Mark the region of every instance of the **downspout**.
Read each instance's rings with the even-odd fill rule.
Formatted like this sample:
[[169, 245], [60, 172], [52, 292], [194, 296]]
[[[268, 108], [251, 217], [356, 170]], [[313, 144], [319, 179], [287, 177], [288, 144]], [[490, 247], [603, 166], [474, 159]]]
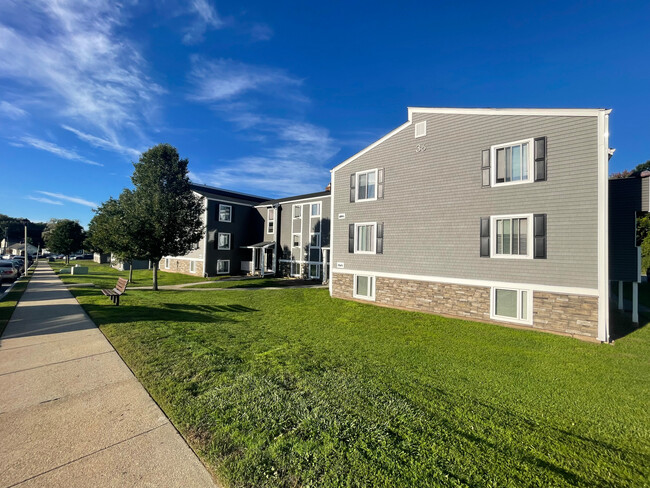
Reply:
[[333, 238], [334, 218], [335, 196], [335, 175], [334, 170], [330, 170], [331, 175], [330, 182], [331, 186], [330, 191], [330, 210], [329, 243], [329, 251], [328, 255], [329, 261], [329, 268], [328, 272], [329, 276], [329, 293], [332, 297], [333, 289], [332, 283], [333, 279], [333, 275], [332, 271], [333, 265], [334, 240]]
[[609, 262], [608, 229], [609, 219], [608, 204], [609, 150], [609, 114], [612, 110], [603, 110], [598, 113], [598, 259], [598, 339], [603, 342], [610, 342], [609, 314]]

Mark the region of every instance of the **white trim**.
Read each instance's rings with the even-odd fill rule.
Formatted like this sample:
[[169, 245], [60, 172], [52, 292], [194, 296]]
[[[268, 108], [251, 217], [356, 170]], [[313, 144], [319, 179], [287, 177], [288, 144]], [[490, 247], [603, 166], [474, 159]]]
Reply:
[[[302, 277], [302, 269], [303, 263], [302, 261], [292, 260], [279, 260], [282, 262], [289, 262], [290, 264], [289, 275], [292, 277]], [[294, 273], [294, 268], [293, 270], [294, 265], [298, 265], [298, 269], [296, 273]]]
[[[221, 202], [218, 206], [218, 222], [231, 223], [232, 221], [232, 205], [226, 204], [221, 204]], [[221, 220], [221, 207], [228, 207], [230, 210], [228, 215], [229, 219], [227, 220]]]
[[[529, 325], [533, 325], [533, 296], [534, 290], [527, 288], [517, 288], [496, 286], [491, 288], [490, 295], [490, 318], [493, 320]], [[517, 318], [502, 316], [496, 314], [496, 290], [508, 290], [517, 292]], [[527, 302], [527, 317], [524, 319], [519, 318], [521, 313], [521, 293], [524, 290], [527, 294], [526, 300]]]
[[[291, 197], [287, 200], [279, 200], [273, 201], [279, 205], [281, 205], [296, 202], [302, 202], [306, 203], [311, 200], [320, 199], [324, 199], [331, 198], [331, 192], [328, 194], [324, 194], [319, 196], [315, 196], [306, 198], [297, 198], [291, 199]], [[259, 204], [254, 206], [257, 208], [270, 207], [274, 204]]]
[[[533, 259], [533, 223], [533, 214], [512, 214], [508, 215], [504, 215], [490, 216], [490, 258], [501, 259]], [[496, 225], [496, 221], [500, 219], [520, 219], [525, 217], [528, 221], [527, 226], [527, 255], [499, 254], [496, 253], [496, 244], [497, 240]]]
[[525, 283], [505, 282], [489, 280], [480, 280], [444, 277], [380, 272], [333, 268], [331, 273], [348, 274], [367, 274], [379, 277], [417, 281], [431, 282], [471, 286], [486, 287], [499, 287], [524, 289], [531, 289], [535, 291], [576, 295], [591, 296], [598, 296], [598, 289], [549, 285]]
[[[308, 275], [309, 279], [320, 279], [320, 262], [318, 263], [309, 263], [308, 268]], [[317, 272], [316, 275], [312, 275], [311, 270], [312, 265], [313, 266], [317, 266], [316, 267]]]
[[[492, 145], [490, 148], [490, 169], [491, 187], [497, 187], [534, 183], [534, 138], [521, 140], [502, 144]], [[501, 182], [496, 182], [497, 174], [497, 165], [496, 151], [500, 149], [524, 144], [528, 143], [528, 159], [527, 163], [528, 171], [528, 178], [525, 180]]]
[[201, 259], [203, 264], [202, 268], [205, 276], [206, 270], [206, 266], [208, 243], [209, 238], [208, 221], [208, 207], [209, 207], [208, 203], [207, 198], [201, 195], [205, 200], [205, 204], [203, 216], [205, 228], [204, 229], [203, 248], [202, 253], [203, 257]]
[[165, 258], [164, 265], [164, 269], [170, 269], [170, 262], [171, 258], [167, 258], [169, 257]]
[[[292, 207], [292, 220], [297, 219], [301, 219], [302, 221], [302, 217], [303, 209], [302, 210], [303, 205], [301, 204], [293, 204]], [[295, 210], [296, 208], [300, 208], [300, 216], [298, 217], [295, 216]]]
[[208, 200], [218, 202], [223, 202], [230, 205], [238, 205], [250, 207], [255, 207], [259, 205], [253, 204], [242, 203], [238, 202], [229, 200], [225, 198], [223, 198], [207, 197], [198, 193], [196, 194]]
[[425, 107], [408, 107], [408, 117], [411, 121], [413, 113], [444, 114], [485, 115], [511, 115], [546, 116], [576, 116], [580, 117], [591, 116], [598, 116], [604, 112], [609, 113], [610, 109], [604, 109], [600, 108], [594, 109], [575, 109], [553, 108], [477, 108]]
[[[376, 254], [377, 225], [377, 222], [363, 222], [359, 223], [354, 223], [354, 254]], [[358, 251], [357, 248], [358, 242], [357, 235], [358, 237], [357, 229], [361, 226], [373, 226], [374, 230], [373, 229], [372, 247], [372, 251]]]
[[609, 278], [608, 219], [608, 197], [609, 163], [608, 151], [609, 147], [609, 111], [599, 111], [598, 116], [598, 202], [597, 206], [598, 218], [598, 339], [603, 342], [609, 342], [610, 338], [609, 321]]
[[[332, 259], [334, 248], [334, 243], [332, 238], [332, 234], [334, 225], [334, 205], [331, 201], [330, 206], [329, 240], [328, 240], [330, 248], [329, 255], [328, 254], [329, 262], [329, 266], [328, 287], [330, 296], [332, 296], [333, 291], [332, 284]], [[331, 190], [331, 194], [334, 195], [334, 185], [335, 183], [334, 178], [330, 177]]]
[[189, 272], [195, 274], [196, 272], [196, 260], [190, 260], [189, 267]]
[[[277, 207], [273, 206], [267, 208], [266, 230], [266, 234], [271, 234], [275, 235], [275, 227], [276, 229], [275, 223], [277, 215]], [[271, 211], [273, 211], [273, 216], [274, 216], [272, 220], [269, 217], [270, 210]], [[269, 225], [272, 221], [273, 222], [273, 230], [269, 230]]]
[[[322, 201], [317, 201], [319, 202], [311, 202], [309, 205], [309, 213], [310, 219], [313, 218], [319, 218], [319, 220], [322, 216]], [[313, 215], [312, 212], [312, 206], [314, 205], [318, 205], [319, 211], [318, 215]]]
[[[354, 203], [358, 203], [372, 201], [377, 201], [378, 177], [378, 168], [373, 169], [360, 171], [355, 173], [355, 199]], [[364, 174], [368, 175], [373, 172], [375, 176], [375, 182], [374, 197], [370, 198], [366, 198], [360, 199], [358, 194], [359, 190], [359, 177]], [[366, 189], [368, 188], [368, 184], [366, 182]]]
[[[420, 122], [419, 122], [414, 125], [414, 138], [418, 138], [423, 137], [427, 135], [427, 121], [425, 120]], [[423, 127], [423, 131], [419, 131], [422, 132], [418, 134], [419, 130], [422, 126]]]
[[[217, 274], [229, 274], [230, 272], [230, 260], [217, 260], [217, 267], [216, 265]], [[228, 264], [228, 268], [227, 271], [219, 271], [219, 263], [222, 263], [220, 262], [224, 262]]]
[[[359, 299], [371, 301], [375, 301], [376, 282], [376, 278], [372, 274], [361, 273], [353, 275], [353, 297]], [[357, 277], [367, 277], [369, 281], [368, 286], [372, 289], [372, 293], [369, 295], [358, 295], [357, 290]]]
[[[310, 232], [309, 237], [309, 245], [310, 249], [314, 248], [315, 249], [320, 249], [321, 247], [321, 233], [319, 232]], [[312, 245], [312, 236], [318, 236], [318, 244], [316, 245]]]
[[[217, 249], [218, 251], [223, 250], [231, 250], [232, 245], [231, 240], [231, 233], [223, 232], [218, 232], [217, 239]], [[228, 237], [228, 247], [223, 247], [221, 246], [220, 237], [222, 235], [227, 235]]]
[[[336, 166], [329, 172], [334, 173], [346, 165], [369, 151], [391, 137], [412, 124], [410, 119], [400, 126], [390, 132], [373, 143]], [[331, 194], [334, 194], [334, 190], [333, 185]], [[332, 185], [334, 182], [334, 178], [332, 178]]]

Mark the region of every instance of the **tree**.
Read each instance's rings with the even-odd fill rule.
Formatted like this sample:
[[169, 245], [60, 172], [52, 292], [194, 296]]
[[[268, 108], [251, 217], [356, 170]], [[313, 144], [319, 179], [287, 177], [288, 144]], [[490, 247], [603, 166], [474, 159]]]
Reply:
[[46, 223], [40, 223], [32, 222], [26, 219], [10, 217], [0, 213], [0, 238], [6, 237], [8, 241], [22, 241], [24, 238], [24, 225], [27, 224], [28, 242], [36, 246], [43, 246], [42, 233], [46, 227]]
[[650, 170], [650, 159], [644, 163], [639, 164], [632, 170], [625, 169], [625, 170], [611, 174], [610, 177], [616, 179], [626, 178], [636, 176], [645, 171]]
[[133, 283], [133, 260], [137, 258], [139, 249], [137, 232], [137, 223], [132, 220], [135, 216], [132, 210], [135, 206], [133, 199], [133, 194], [131, 190], [125, 189], [117, 200], [111, 198], [95, 210], [95, 215], [89, 225], [88, 236], [87, 240], [90, 247], [97, 252], [111, 252], [123, 261], [129, 264], [129, 281]]
[[53, 218], [47, 225], [43, 233], [43, 238], [48, 249], [52, 252], [66, 255], [66, 263], [69, 264], [69, 255], [81, 249], [85, 239], [85, 232], [78, 222], [66, 219], [57, 220]]
[[202, 212], [203, 213], [202, 199], [192, 192], [188, 175], [188, 159], [180, 159], [177, 149], [168, 144], [158, 144], [141, 155], [139, 162], [134, 164], [134, 172], [131, 178], [135, 187], [129, 206], [130, 216], [128, 221], [134, 225], [130, 231], [135, 237], [139, 257], [149, 259], [153, 264], [153, 289], [158, 290], [157, 270], [160, 260], [166, 255], [183, 255], [189, 252], [194, 244], [200, 240], [203, 234]]

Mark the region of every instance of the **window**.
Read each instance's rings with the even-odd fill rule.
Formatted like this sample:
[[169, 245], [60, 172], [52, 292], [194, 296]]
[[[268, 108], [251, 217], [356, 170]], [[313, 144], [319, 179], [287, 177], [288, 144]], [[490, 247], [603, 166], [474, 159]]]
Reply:
[[192, 260], [190, 262], [189, 269], [190, 273], [195, 273], [196, 271], [196, 262]]
[[200, 247], [200, 242], [195, 242], [194, 244], [193, 242], [191, 249], [194, 250], [198, 250]]
[[320, 240], [321, 236], [320, 233], [312, 233], [311, 235], [310, 242], [310, 246], [313, 247], [320, 247]]
[[377, 196], [376, 193], [377, 173], [377, 169], [364, 172], [356, 173], [357, 185], [357, 201], [372, 200], [376, 200]]
[[492, 257], [523, 258], [531, 258], [532, 228], [531, 215], [515, 215], [513, 216], [500, 216], [492, 217], [492, 233], [493, 237], [492, 252]]
[[496, 167], [492, 172], [492, 185], [509, 184], [532, 182], [533, 164], [532, 143], [532, 139], [491, 147], [492, 152], [491, 159]]
[[375, 283], [375, 279], [373, 276], [361, 275], [354, 275], [354, 286], [353, 297], [370, 300], [375, 300], [375, 291], [374, 287]]
[[320, 266], [317, 264], [310, 264], [309, 269], [309, 277], [313, 279], [314, 278], [319, 278], [320, 276]]
[[275, 208], [268, 208], [267, 211], [267, 233], [269, 234], [273, 234], [274, 232]]
[[503, 288], [492, 288], [491, 318], [501, 320], [528, 324], [532, 324], [532, 290], [513, 289]]
[[217, 274], [228, 274], [230, 271], [230, 261], [228, 260], [218, 260], [217, 263]]
[[218, 233], [218, 250], [230, 250], [231, 233]]
[[169, 258], [165, 258], [165, 263], [164, 265], [165, 269], [170, 269], [170, 260]]
[[219, 219], [218, 217], [219, 222], [231, 222], [232, 214], [232, 209], [231, 205], [219, 204]]
[[312, 203], [311, 206], [311, 216], [314, 217], [320, 217], [321, 213], [321, 204], [319, 203]]
[[415, 138], [421, 137], [426, 135], [427, 128], [426, 121], [422, 121], [415, 124]]
[[301, 218], [302, 205], [293, 205], [293, 217], [298, 219]]
[[293, 234], [292, 239], [292, 247], [301, 247], [301, 235], [299, 234]]
[[375, 253], [375, 245], [376, 223], [366, 223], [362, 224], [355, 224], [355, 234], [354, 238], [355, 240], [354, 253]]
[[292, 277], [300, 277], [301, 275], [301, 264], [297, 262], [293, 261], [291, 264], [291, 269], [290, 273]]

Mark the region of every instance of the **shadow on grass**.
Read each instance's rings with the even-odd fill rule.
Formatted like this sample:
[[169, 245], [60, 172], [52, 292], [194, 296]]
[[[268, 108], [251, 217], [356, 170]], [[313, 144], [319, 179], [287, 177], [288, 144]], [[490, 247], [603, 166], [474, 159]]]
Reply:
[[[160, 307], [152, 307], [136, 305], [128, 305], [127, 303], [121, 302], [120, 306], [116, 306], [109, 302], [105, 304], [87, 303], [82, 304], [84, 309], [99, 326], [114, 323], [157, 322], [162, 322], [167, 321], [181, 323], [225, 323], [234, 321], [223, 316], [215, 314], [216, 310], [208, 312], [197, 308], [193, 312], [190, 306], [186, 309], [165, 308], [163, 303]], [[226, 310], [221, 310], [223, 312], [230, 311]]]
[[222, 312], [235, 313], [258, 312], [259, 310], [247, 307], [239, 304], [225, 305], [180, 304], [170, 303], [164, 303], [160, 305], [173, 310], [186, 311], [199, 311], [209, 313], [215, 313]]
[[612, 306], [610, 308], [610, 330], [611, 340], [615, 340], [620, 339], [641, 329], [650, 323], [650, 316], [645, 313], [639, 313], [639, 324], [634, 324], [632, 321], [632, 316], [631, 312], [621, 311]]

